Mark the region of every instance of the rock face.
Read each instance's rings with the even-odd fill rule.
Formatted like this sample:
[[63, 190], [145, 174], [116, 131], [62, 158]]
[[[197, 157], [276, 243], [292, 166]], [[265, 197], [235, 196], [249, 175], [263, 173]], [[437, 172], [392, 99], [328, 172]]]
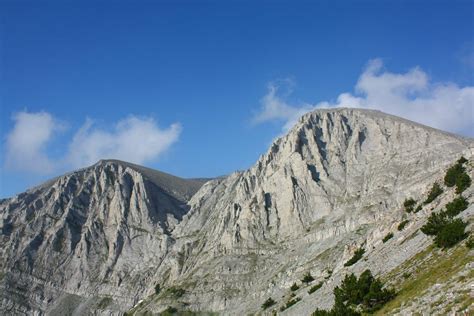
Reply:
[[[469, 159], [474, 154], [474, 141], [375, 111], [352, 109], [316, 110], [302, 117], [289, 133], [276, 141], [251, 169], [207, 182], [180, 179], [141, 167], [117, 161], [103, 161], [92, 167], [67, 175], [1, 203], [0, 208], [3, 247], [0, 251], [2, 275], [0, 311], [57, 314], [88, 313], [118, 314], [133, 307], [132, 312], [158, 312], [170, 306], [188, 310], [240, 315], [260, 311], [260, 305], [268, 296], [287, 301], [290, 286], [309, 270], [317, 279], [328, 280], [318, 293], [319, 300], [312, 300], [302, 292], [302, 302], [282, 313], [298, 315], [310, 314], [316, 307], [329, 308], [332, 303], [331, 291], [348, 270], [343, 264], [359, 246], [374, 250], [374, 259], [367, 260], [372, 270], [383, 275], [397, 268], [430, 244], [428, 237], [415, 233], [431, 210], [443, 207], [440, 203], [427, 206], [412, 219], [410, 238], [399, 247], [385, 248], [380, 240], [403, 219], [402, 203], [408, 196], [420, 200], [434, 181], [440, 181], [446, 169], [462, 155]], [[165, 290], [154, 295], [156, 283]], [[409, 236], [400, 233], [397, 237], [400, 243]], [[468, 190], [466, 196], [472, 205], [472, 192]], [[393, 258], [390, 265], [384, 264], [388, 257]], [[355, 272], [365, 267], [355, 265]]]
[[[186, 180], [120, 161], [101, 161], [94, 166], [61, 177], [1, 203], [0, 207], [1, 231], [0, 263], [2, 270], [1, 297], [2, 301], [1, 310], [10, 313], [30, 313], [53, 312], [58, 303], [73, 304], [80, 297], [118, 297], [119, 307], [125, 309], [136, 302], [148, 285], [147, 279], [154, 273], [154, 268], [165, 256], [172, 242], [169, 237], [170, 233], [188, 210], [187, 201], [202, 185], [202, 181]], [[98, 303], [93, 300], [79, 303], [83, 305]]]

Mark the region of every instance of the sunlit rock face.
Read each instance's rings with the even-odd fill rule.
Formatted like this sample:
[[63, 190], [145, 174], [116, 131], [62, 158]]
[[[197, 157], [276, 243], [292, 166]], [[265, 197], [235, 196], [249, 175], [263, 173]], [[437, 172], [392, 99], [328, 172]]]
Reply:
[[[238, 315], [260, 311], [260, 304], [270, 296], [283, 299], [291, 285], [309, 270], [316, 278], [327, 280], [316, 301], [303, 296], [302, 302], [282, 313], [298, 315], [309, 314], [317, 307], [328, 308], [332, 303], [332, 289], [348, 270], [343, 264], [359, 246], [378, 253], [354, 269], [371, 268], [376, 273], [386, 273], [395, 268], [429, 245], [429, 239], [415, 232], [432, 210], [444, 206], [437, 202], [418, 213], [406, 231], [394, 237], [401, 243], [385, 249], [380, 240], [403, 219], [402, 203], [408, 196], [421, 200], [435, 180], [441, 182], [446, 169], [462, 155], [470, 159], [474, 149], [474, 141], [376, 111], [353, 109], [316, 110], [304, 115], [286, 135], [274, 141], [269, 150], [248, 170], [210, 181], [181, 179], [149, 169], [118, 161], [102, 161], [92, 167], [61, 177], [0, 204], [2, 234], [1, 265], [2, 271], [0, 311], [60, 314], [70, 309], [76, 313], [121, 314], [143, 300], [133, 311], [156, 313], [172, 305], [180, 309]], [[177, 297], [167, 295], [166, 288], [183, 288], [184, 294]], [[156, 283], [164, 290], [155, 296]], [[390, 259], [391, 265], [383, 264]]]

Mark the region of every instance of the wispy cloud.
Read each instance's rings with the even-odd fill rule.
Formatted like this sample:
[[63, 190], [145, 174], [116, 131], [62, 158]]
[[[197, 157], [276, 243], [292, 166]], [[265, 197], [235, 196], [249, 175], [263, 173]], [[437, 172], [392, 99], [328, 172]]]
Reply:
[[[286, 79], [269, 83], [267, 87], [267, 94], [260, 100], [261, 108], [254, 116], [252, 120], [253, 123], [257, 124], [269, 121], [278, 120], [285, 122], [283, 128], [285, 131], [292, 127], [299, 117], [313, 108], [310, 104], [301, 104], [297, 106], [292, 106], [288, 104], [285, 98], [293, 92], [292, 87], [294, 85], [293, 81], [289, 79]], [[286, 92], [281, 92], [284, 88]]]
[[[294, 117], [316, 108], [353, 107], [375, 109], [403, 117], [437, 128], [470, 136], [474, 136], [474, 115], [473, 111], [474, 99], [474, 86], [460, 87], [454, 83], [444, 82], [431, 82], [429, 76], [417, 66], [405, 73], [392, 73], [384, 69], [382, 61], [378, 58], [370, 61], [355, 85], [355, 93], [343, 93], [338, 96], [335, 102], [320, 102], [312, 106], [304, 105], [289, 105], [283, 100], [279, 99], [280, 103], [284, 105], [284, 109], [291, 109], [286, 116], [273, 117], [269, 114], [263, 115], [264, 119], [257, 120], [261, 122], [278, 119], [284, 119], [285, 123], [283, 128], [287, 129], [293, 125], [296, 120]], [[256, 117], [270, 109], [264, 102], [261, 111]], [[270, 89], [263, 101], [267, 98], [271, 100], [274, 95]]]
[[61, 124], [52, 117], [49, 113], [43, 112], [33, 113], [21, 112], [14, 115], [13, 119], [15, 123], [13, 128], [8, 135], [6, 141], [6, 146], [5, 165], [7, 169], [16, 170], [27, 171], [46, 174], [51, 172], [54, 168], [54, 164], [49, 158], [46, 152], [46, 147], [55, 132], [60, 128]]
[[176, 123], [162, 130], [152, 118], [131, 116], [114, 124], [113, 128], [108, 130], [95, 127], [92, 120], [88, 119], [69, 141], [67, 152], [63, 153], [63, 157], [53, 159], [48, 153], [46, 146], [54, 137], [57, 131], [62, 130], [63, 124], [49, 113], [45, 112], [32, 113], [26, 112], [20, 112], [14, 116], [14, 126], [7, 136], [6, 149], [5, 167], [10, 170], [49, 174], [66, 168], [87, 166], [101, 159], [118, 159], [140, 164], [155, 161], [177, 141], [181, 132], [181, 125]]
[[152, 118], [140, 118], [131, 116], [118, 122], [111, 131], [107, 131], [96, 128], [94, 128], [92, 120], [87, 120], [86, 122], [74, 136], [70, 145], [67, 159], [73, 166], [77, 167], [92, 164], [100, 159], [115, 158], [140, 164], [154, 160], [167, 150], [174, 143], [178, 140], [181, 130], [180, 124], [173, 124], [166, 129], [160, 129]]

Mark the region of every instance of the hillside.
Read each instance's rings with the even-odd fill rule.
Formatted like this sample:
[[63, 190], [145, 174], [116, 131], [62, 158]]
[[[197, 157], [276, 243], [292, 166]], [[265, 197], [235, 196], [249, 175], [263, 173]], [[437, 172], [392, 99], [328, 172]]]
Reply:
[[[349, 273], [360, 274], [368, 268], [399, 294], [382, 308], [384, 314], [423, 310], [441, 314], [469, 307], [468, 289], [472, 279], [472, 251], [467, 248], [464, 241], [446, 251], [433, 247], [433, 238], [419, 231], [433, 212], [439, 212], [458, 195], [455, 188], [443, 185], [445, 173], [462, 156], [466, 157], [465, 171], [473, 178], [474, 141], [376, 111], [353, 109], [315, 110], [303, 116], [288, 134], [276, 140], [268, 151], [248, 170], [206, 182], [181, 179], [142, 167], [118, 161], [104, 161], [2, 202], [0, 208], [3, 247], [0, 260], [2, 270], [0, 311], [11, 313], [82, 314], [90, 312], [119, 315], [126, 311], [131, 314], [158, 313], [170, 307], [179, 311], [233, 315], [255, 313], [291, 315], [310, 315], [317, 308], [329, 310], [334, 304], [333, 288]], [[474, 190], [471, 185], [461, 193], [469, 207], [457, 216], [469, 222], [468, 231], [472, 231]], [[444, 192], [431, 201], [423, 204], [435, 182], [440, 183]], [[360, 260], [350, 266], [344, 266], [359, 248], [366, 250]], [[403, 203], [410, 198], [416, 200], [417, 211], [405, 212]], [[270, 297], [276, 304], [265, 310], [260, 306]], [[300, 281], [309, 272], [314, 279], [307, 284]], [[289, 289], [295, 282], [300, 287], [296, 290]], [[310, 293], [309, 289], [318, 284], [322, 285]], [[453, 293], [442, 300], [441, 293]], [[405, 220], [405, 228], [397, 229]]]

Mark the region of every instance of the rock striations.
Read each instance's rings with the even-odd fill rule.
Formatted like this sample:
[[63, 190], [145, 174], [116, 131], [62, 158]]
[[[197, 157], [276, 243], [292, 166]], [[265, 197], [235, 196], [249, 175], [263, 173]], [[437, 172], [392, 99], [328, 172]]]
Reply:
[[[408, 196], [420, 201], [435, 181], [441, 182], [447, 168], [463, 155], [472, 162], [474, 141], [427, 127], [377, 111], [354, 109], [315, 110], [303, 116], [286, 136], [277, 139], [251, 169], [214, 180], [186, 180], [121, 161], [104, 160], [91, 167], [60, 177], [12, 198], [3, 200], [0, 205], [0, 312], [12, 314], [62, 315], [144, 313], [157, 313], [170, 306], [182, 310], [239, 315], [261, 311], [260, 305], [271, 296], [281, 305], [289, 298], [289, 287], [309, 270], [316, 279], [325, 282], [314, 299], [305, 291], [298, 294], [301, 301], [281, 314], [310, 315], [315, 308], [329, 308], [333, 301], [332, 290], [348, 271], [360, 272], [365, 267], [382, 276], [390, 274], [429, 246], [430, 239], [417, 231], [431, 211], [445, 206], [441, 203], [455, 193], [447, 189], [443, 196], [412, 217], [406, 230], [396, 233], [390, 247], [380, 240], [406, 217], [401, 206]], [[371, 253], [361, 264], [348, 268], [344, 264], [361, 245]], [[471, 205], [474, 199], [471, 187], [464, 194]]]

